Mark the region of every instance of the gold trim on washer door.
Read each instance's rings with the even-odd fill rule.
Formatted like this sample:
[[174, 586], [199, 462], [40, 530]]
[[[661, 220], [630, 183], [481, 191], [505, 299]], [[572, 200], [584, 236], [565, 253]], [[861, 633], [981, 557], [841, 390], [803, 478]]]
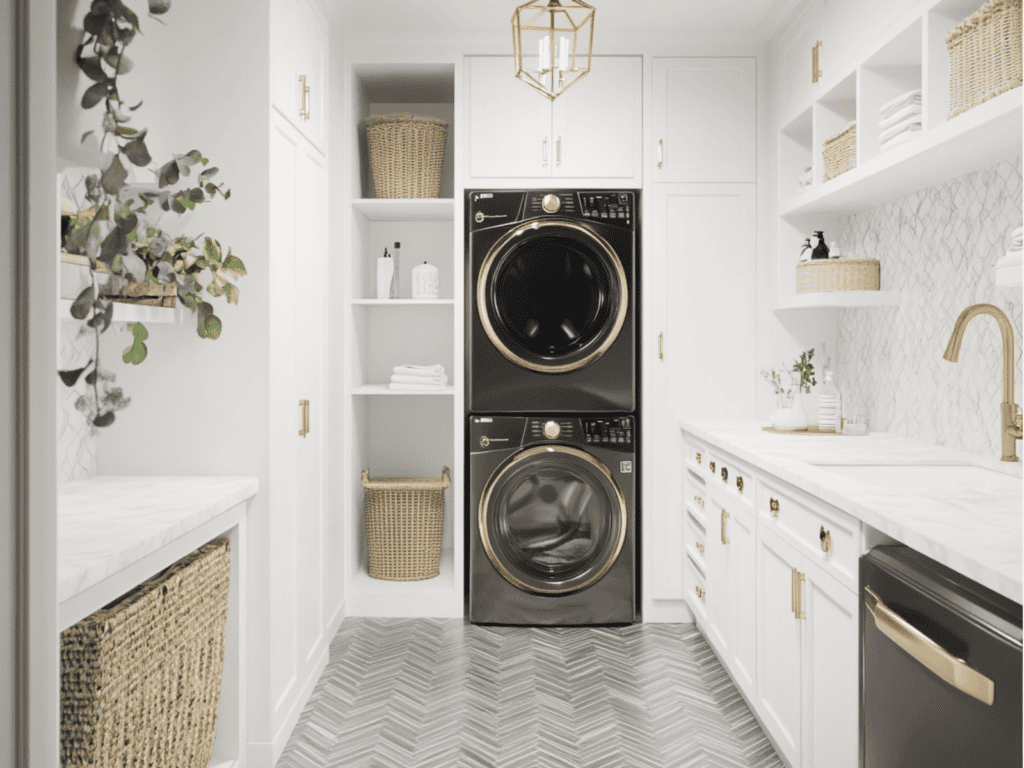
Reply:
[[[501, 238], [489, 251], [484, 261], [477, 281], [476, 300], [481, 323], [487, 336], [503, 356], [517, 365], [537, 372], [554, 374], [569, 372], [583, 368], [603, 355], [616, 340], [624, 324], [628, 307], [628, 287], [625, 272], [618, 257], [607, 241], [591, 229], [574, 222], [558, 219], [531, 222], [521, 225]], [[601, 248], [614, 266], [619, 286], [619, 310], [614, 322], [614, 328], [602, 344], [590, 354], [576, 362], [560, 365], [542, 365], [523, 359], [506, 346], [495, 331], [487, 309], [487, 294], [488, 276], [500, 252], [514, 239], [530, 232], [548, 227], [556, 227], [574, 229], [586, 235]]]
[[[602, 578], [617, 560], [625, 541], [628, 521], [628, 513], [625, 498], [619, 486], [605, 465], [588, 453], [572, 447], [559, 445], [544, 445], [525, 450], [513, 457], [508, 463], [498, 467], [488, 480], [478, 508], [478, 527], [484, 549], [490, 561], [504, 578], [518, 588], [539, 594], [563, 594], [584, 589]], [[607, 479], [615, 492], [619, 503], [620, 521], [620, 533], [613, 553], [599, 571], [586, 582], [569, 588], [553, 589], [538, 588], [527, 584], [511, 574], [497, 556], [490, 540], [487, 523], [487, 512], [493, 490], [502, 476], [522, 462], [534, 456], [553, 452], [569, 454], [585, 461], [597, 468]]]

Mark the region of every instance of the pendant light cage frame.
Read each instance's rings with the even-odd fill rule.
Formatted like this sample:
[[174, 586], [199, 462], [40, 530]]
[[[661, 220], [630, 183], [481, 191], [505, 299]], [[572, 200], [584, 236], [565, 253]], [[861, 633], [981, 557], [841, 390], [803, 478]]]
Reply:
[[[512, 29], [516, 76], [552, 101], [590, 73], [592, 63], [595, 8], [581, 0], [533, 0], [516, 8], [512, 17]], [[524, 33], [538, 42], [537, 67], [531, 68], [528, 64], [529, 53], [524, 49]]]

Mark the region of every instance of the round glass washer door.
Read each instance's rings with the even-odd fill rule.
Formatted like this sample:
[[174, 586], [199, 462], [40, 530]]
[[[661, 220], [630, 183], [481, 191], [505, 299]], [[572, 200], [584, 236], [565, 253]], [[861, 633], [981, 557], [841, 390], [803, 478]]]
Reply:
[[625, 541], [628, 520], [625, 499], [620, 488], [605, 465], [588, 453], [569, 446], [551, 445], [531, 448], [516, 454], [494, 472], [484, 489], [478, 512], [478, 524], [483, 546], [490, 561], [505, 579], [520, 589], [541, 594], [564, 594], [582, 589], [598, 581], [616, 561]]
[[617, 255], [605, 239], [587, 226], [564, 220], [553, 219], [523, 224], [502, 237], [487, 254], [478, 277], [476, 302], [483, 329], [492, 343], [509, 360], [522, 367], [542, 373], [563, 373], [583, 368], [602, 356], [617, 338], [627, 316], [628, 290], [625, 272]]

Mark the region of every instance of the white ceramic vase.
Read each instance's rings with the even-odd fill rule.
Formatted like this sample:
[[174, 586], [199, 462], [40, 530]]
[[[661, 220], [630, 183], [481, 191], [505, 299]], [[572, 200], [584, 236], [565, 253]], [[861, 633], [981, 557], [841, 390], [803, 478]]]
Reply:
[[791, 430], [804, 429], [808, 427], [809, 421], [803, 401], [803, 394], [799, 389], [793, 398], [792, 406], [784, 408], [778, 408], [772, 417], [773, 428], [780, 430]]

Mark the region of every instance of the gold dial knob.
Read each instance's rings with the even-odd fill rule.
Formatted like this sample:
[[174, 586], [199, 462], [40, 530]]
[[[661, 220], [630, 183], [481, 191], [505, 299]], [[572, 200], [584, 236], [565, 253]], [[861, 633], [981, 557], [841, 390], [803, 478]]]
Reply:
[[485, 215], [481, 212], [477, 212], [475, 216], [475, 219], [477, 223], [481, 223], [485, 220]]
[[554, 439], [558, 437], [561, 431], [560, 426], [556, 421], [549, 421], [544, 425], [543, 434], [550, 439]]
[[486, 436], [482, 436], [480, 440], [480, 442], [481, 446], [485, 448], [489, 446], [490, 445], [490, 441], [488, 437]]
[[561, 208], [561, 201], [555, 194], [548, 194], [543, 197], [542, 204], [543, 210], [548, 213], [555, 213]]

